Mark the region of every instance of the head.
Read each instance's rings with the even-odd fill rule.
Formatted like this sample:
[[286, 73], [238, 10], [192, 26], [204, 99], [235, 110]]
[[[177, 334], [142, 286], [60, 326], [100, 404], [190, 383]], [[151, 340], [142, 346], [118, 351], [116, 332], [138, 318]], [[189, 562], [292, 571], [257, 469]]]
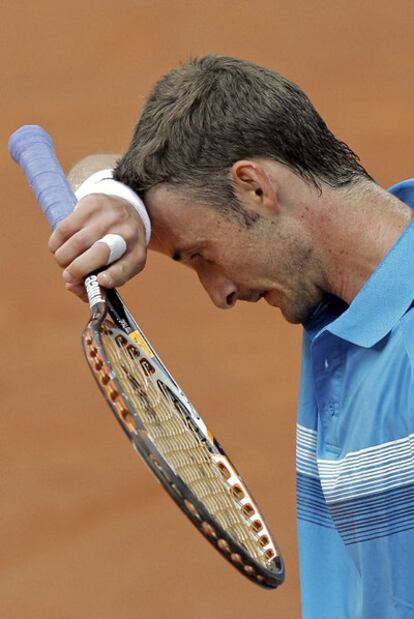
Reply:
[[[117, 166], [114, 177], [129, 185], [143, 197], [153, 219], [157, 195], [167, 189], [170, 202], [175, 196], [177, 208], [183, 209], [193, 205], [212, 209], [215, 215], [260, 241], [263, 261], [275, 260], [272, 249], [263, 247], [263, 242], [276, 244], [279, 232], [286, 241], [286, 235], [297, 234], [282, 217], [277, 173], [287, 171], [312, 191], [322, 192], [324, 186], [339, 189], [370, 178], [350, 148], [335, 138], [300, 88], [282, 76], [268, 69], [234, 58], [215, 56], [194, 59], [167, 74], [157, 83], [149, 97], [135, 129], [129, 149]], [[299, 245], [304, 239], [297, 238], [297, 254], [308, 255], [310, 249]], [[238, 236], [240, 243], [251, 243], [246, 238]], [[292, 255], [285, 255], [286, 269], [288, 259], [292, 264]], [[198, 211], [197, 217], [206, 217]], [[280, 250], [284, 244], [280, 238]]]

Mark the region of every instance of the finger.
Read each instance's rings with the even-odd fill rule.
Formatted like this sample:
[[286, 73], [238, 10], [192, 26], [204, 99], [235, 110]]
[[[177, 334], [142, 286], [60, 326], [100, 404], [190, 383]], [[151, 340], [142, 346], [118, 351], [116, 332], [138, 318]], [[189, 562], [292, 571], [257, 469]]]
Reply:
[[81, 284], [87, 275], [95, 271], [107, 263], [110, 253], [109, 247], [104, 243], [94, 243], [91, 247], [70, 263], [63, 273], [63, 278], [66, 283], [75, 284]]
[[74, 294], [78, 297], [85, 302], [88, 302], [88, 299], [86, 291], [83, 283], [81, 284], [74, 284], [66, 283], [65, 285], [65, 289]]
[[83, 228], [74, 234], [55, 251], [55, 258], [57, 262], [62, 268], [66, 267], [87, 250], [98, 240], [103, 236], [105, 231], [102, 225], [97, 224], [93, 227], [87, 227]]
[[87, 216], [84, 210], [76, 209], [74, 212], [61, 222], [58, 225], [50, 237], [48, 242], [49, 250], [54, 253], [72, 236], [82, 228], [84, 224], [84, 220]]
[[113, 210], [113, 201], [110, 197], [99, 194], [91, 194], [81, 199], [78, 203], [75, 211], [58, 225], [49, 240], [49, 250], [54, 253], [69, 239], [87, 225], [87, 223], [92, 221], [96, 222], [99, 221], [103, 227], [107, 228], [115, 223], [119, 215], [119, 209]]
[[114, 263], [107, 269], [98, 274], [98, 281], [100, 285], [106, 288], [119, 287], [126, 283], [130, 279], [144, 269], [146, 262], [146, 257], [147, 253], [145, 248], [139, 246], [128, 252], [120, 259]]

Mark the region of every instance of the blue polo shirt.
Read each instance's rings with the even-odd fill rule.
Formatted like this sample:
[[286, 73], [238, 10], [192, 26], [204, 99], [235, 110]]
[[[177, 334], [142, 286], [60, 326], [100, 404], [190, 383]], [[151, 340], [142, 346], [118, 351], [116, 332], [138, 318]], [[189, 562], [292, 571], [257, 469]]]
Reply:
[[[297, 497], [303, 619], [414, 619], [414, 219], [349, 306], [335, 298], [327, 298], [305, 326], [297, 432]], [[414, 179], [393, 186], [390, 191], [414, 209]]]

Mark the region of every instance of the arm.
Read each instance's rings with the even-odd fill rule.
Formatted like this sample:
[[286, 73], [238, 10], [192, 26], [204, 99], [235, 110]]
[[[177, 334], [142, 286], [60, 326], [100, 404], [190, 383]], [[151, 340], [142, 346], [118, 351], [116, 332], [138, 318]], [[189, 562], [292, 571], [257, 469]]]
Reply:
[[102, 169], [110, 168], [114, 168], [117, 162], [122, 156], [121, 154], [97, 154], [93, 155], [89, 155], [78, 162], [70, 171], [67, 176], [69, 182], [73, 190], [76, 191], [83, 181], [92, 174]]
[[[101, 286], [108, 288], [121, 286], [145, 267], [147, 253], [144, 225], [135, 208], [126, 200], [116, 197], [99, 194], [91, 194], [79, 200], [76, 210], [58, 226], [50, 237], [49, 247], [59, 265], [63, 270], [63, 277], [66, 289], [86, 301], [86, 296], [83, 283], [85, 276], [95, 270], [102, 269], [98, 276], [98, 280]], [[70, 171], [67, 176], [74, 192], [88, 176], [99, 170], [113, 167], [120, 156], [115, 154], [106, 155], [99, 154], [87, 156], [77, 163]], [[127, 244], [126, 253], [117, 261], [105, 268], [109, 253], [108, 247], [102, 243], [94, 243], [109, 233], [122, 235]]]

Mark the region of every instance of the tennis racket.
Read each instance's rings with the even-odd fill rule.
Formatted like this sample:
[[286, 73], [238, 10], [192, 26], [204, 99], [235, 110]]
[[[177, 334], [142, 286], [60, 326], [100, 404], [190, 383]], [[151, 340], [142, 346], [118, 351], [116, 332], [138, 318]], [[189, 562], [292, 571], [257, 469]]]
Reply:
[[[171, 497], [203, 535], [231, 564], [252, 581], [266, 588], [276, 588], [284, 580], [284, 563], [276, 544], [251, 494], [232, 463], [160, 359], [115, 289], [104, 291], [98, 284], [96, 275], [91, 275], [84, 280], [90, 307], [90, 319], [83, 332], [82, 339], [85, 356], [97, 384], [119, 423], [135, 449]], [[42, 128], [35, 125], [25, 125], [10, 136], [9, 153], [22, 168], [41, 207], [52, 229], [72, 212], [76, 199], [56, 157], [52, 140]]]

